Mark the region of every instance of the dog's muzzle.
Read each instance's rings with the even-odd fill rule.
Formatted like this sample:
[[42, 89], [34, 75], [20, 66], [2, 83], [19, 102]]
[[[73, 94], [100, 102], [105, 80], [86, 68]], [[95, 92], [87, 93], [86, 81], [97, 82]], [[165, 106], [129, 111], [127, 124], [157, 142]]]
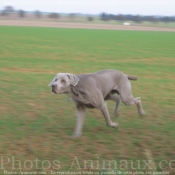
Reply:
[[52, 85], [51, 88], [52, 88], [52, 92], [57, 93], [56, 91], [57, 85]]

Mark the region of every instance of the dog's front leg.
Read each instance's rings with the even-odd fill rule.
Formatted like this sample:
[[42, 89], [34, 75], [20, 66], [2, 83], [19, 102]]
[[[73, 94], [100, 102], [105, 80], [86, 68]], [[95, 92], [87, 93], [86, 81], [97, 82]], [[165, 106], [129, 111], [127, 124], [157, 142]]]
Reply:
[[78, 108], [77, 106], [77, 112], [76, 125], [75, 130], [72, 136], [73, 138], [80, 137], [82, 134], [82, 130], [84, 121], [85, 113], [85, 109], [83, 108]]
[[107, 106], [106, 102], [104, 102], [101, 108], [101, 110], [105, 118], [106, 122], [107, 125], [113, 127], [117, 128], [119, 126], [118, 123], [115, 123], [111, 121]]

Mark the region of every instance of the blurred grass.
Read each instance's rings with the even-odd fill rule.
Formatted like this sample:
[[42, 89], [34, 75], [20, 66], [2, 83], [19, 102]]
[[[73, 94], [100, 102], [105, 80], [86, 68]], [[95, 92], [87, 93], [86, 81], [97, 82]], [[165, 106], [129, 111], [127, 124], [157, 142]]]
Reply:
[[[61, 163], [61, 169], [65, 170], [70, 168], [74, 156], [78, 156], [79, 160], [96, 160], [97, 155], [99, 159], [112, 160], [128, 159], [133, 160], [145, 159], [144, 155], [140, 149], [140, 145], [150, 150], [153, 154], [156, 164], [161, 160], [171, 161], [175, 156], [174, 151], [175, 119], [174, 108], [175, 96], [174, 92], [175, 76], [175, 55], [174, 51], [175, 45], [175, 33], [161, 32], [119, 31], [76, 29], [40, 28], [28, 27], [0, 27], [0, 79], [1, 83], [0, 90], [1, 97], [0, 104], [0, 154], [3, 155], [15, 156], [22, 161], [28, 159], [32, 160], [37, 157], [41, 160], [59, 160]], [[142, 99], [143, 106], [147, 114], [146, 118], [139, 118], [135, 106], [126, 107], [121, 103], [120, 110], [120, 115], [118, 119], [113, 118], [112, 114], [114, 106], [114, 102], [109, 102], [108, 105], [111, 115], [113, 121], [118, 121], [121, 129], [117, 130], [106, 126], [104, 118], [99, 110], [87, 110], [87, 114], [82, 137], [77, 140], [70, 140], [65, 137], [73, 132], [75, 124], [75, 111], [73, 103], [65, 101], [67, 95], [55, 95], [49, 92], [51, 90], [46, 86], [57, 72], [68, 72], [77, 74], [93, 72], [103, 69], [117, 69], [129, 74], [139, 76], [138, 82], [132, 82], [133, 93], [135, 97], [140, 96]], [[9, 168], [7, 164], [5, 168]]]

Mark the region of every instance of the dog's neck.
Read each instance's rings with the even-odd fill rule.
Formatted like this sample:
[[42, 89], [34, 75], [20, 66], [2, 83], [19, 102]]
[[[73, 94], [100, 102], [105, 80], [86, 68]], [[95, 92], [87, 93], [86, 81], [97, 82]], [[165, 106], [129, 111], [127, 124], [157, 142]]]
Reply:
[[72, 98], [75, 98], [79, 96], [81, 84], [81, 80], [79, 76], [77, 76], [79, 79], [78, 84], [77, 82], [76, 86], [70, 85], [66, 92], [64, 93], [66, 94]]

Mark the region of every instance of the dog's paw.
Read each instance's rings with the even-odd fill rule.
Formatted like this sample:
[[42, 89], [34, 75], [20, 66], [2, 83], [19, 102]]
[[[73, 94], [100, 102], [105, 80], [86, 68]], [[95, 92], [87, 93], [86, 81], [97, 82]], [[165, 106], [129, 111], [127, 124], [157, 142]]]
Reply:
[[77, 139], [81, 137], [81, 134], [74, 134], [76, 133], [73, 134], [67, 138], [71, 139]]
[[111, 127], [116, 128], [120, 127], [119, 126], [119, 124], [117, 123], [113, 123], [112, 122]]
[[141, 115], [139, 116], [145, 116], [146, 114], [144, 110], [143, 110], [142, 111], [141, 110], [139, 114]]

